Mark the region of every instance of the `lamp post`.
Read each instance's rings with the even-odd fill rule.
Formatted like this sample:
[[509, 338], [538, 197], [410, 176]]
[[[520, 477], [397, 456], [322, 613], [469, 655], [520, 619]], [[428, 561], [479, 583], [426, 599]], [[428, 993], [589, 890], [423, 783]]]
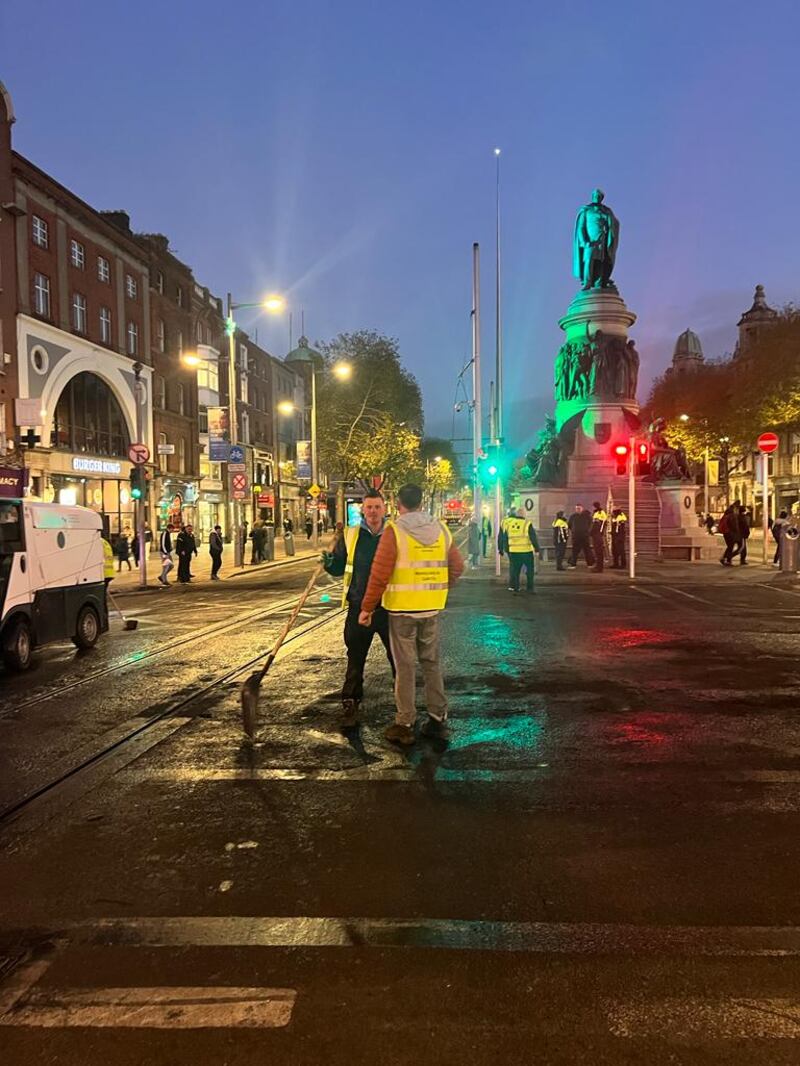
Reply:
[[[229, 419], [230, 446], [239, 445], [237, 378], [235, 363], [236, 349], [236, 324], [232, 315], [235, 310], [246, 308], [260, 308], [276, 314], [285, 309], [285, 300], [277, 295], [271, 295], [256, 303], [235, 303], [229, 291], [226, 303], [226, 322], [225, 329], [228, 336], [229, 352], [228, 369]], [[230, 458], [228, 464], [228, 487], [231, 510], [231, 524], [234, 547], [234, 567], [242, 568], [244, 545], [242, 540], [241, 517], [241, 501], [233, 497], [231, 485]]]
[[[144, 498], [140, 496], [135, 502], [135, 520], [136, 534], [139, 546], [139, 588], [147, 588], [147, 567]], [[143, 391], [145, 387], [141, 379], [143, 365], [138, 361], [133, 364], [135, 406], [136, 438], [138, 443], [143, 443]]]

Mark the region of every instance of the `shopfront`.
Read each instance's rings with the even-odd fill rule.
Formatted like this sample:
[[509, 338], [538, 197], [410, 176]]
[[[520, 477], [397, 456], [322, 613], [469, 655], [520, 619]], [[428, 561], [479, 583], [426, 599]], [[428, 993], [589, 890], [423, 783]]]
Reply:
[[53, 452], [50, 457], [49, 470], [40, 474], [37, 478], [38, 495], [46, 502], [83, 506], [98, 512], [102, 516], [104, 534], [113, 540], [121, 531], [134, 529], [134, 504], [130, 495], [130, 474], [131, 464], [127, 461], [79, 455], [69, 455]]
[[158, 485], [160, 494], [157, 500], [158, 527], [163, 528], [169, 523], [178, 526], [191, 524], [195, 528], [195, 532], [199, 534], [198, 482], [177, 478], [160, 478]]

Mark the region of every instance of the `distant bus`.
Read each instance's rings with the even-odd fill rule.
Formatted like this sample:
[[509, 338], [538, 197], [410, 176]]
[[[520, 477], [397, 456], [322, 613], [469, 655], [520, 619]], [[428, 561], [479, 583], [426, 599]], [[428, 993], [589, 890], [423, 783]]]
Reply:
[[459, 525], [463, 523], [466, 512], [463, 499], [452, 498], [445, 501], [443, 507], [443, 517], [445, 522], [449, 525]]

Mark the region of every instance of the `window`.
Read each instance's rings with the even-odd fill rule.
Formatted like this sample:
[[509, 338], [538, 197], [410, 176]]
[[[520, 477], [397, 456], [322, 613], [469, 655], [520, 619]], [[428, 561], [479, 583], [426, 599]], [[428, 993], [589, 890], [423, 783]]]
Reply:
[[240, 430], [241, 442], [244, 444], [250, 444], [250, 436], [249, 417], [248, 412], [243, 411], [241, 415], [240, 426]]
[[97, 271], [98, 279], [102, 282], [110, 283], [110, 264], [108, 259], [102, 256], [98, 256], [97, 261]]
[[49, 229], [47, 221], [36, 215], [32, 215], [32, 237], [33, 243], [40, 247], [47, 249], [49, 246]]
[[111, 311], [108, 307], [101, 307], [100, 312], [100, 330], [101, 342], [108, 345], [112, 344], [111, 335], [112, 328]]
[[73, 238], [70, 242], [70, 259], [71, 265], [79, 269], [84, 269], [85, 263], [85, 249], [83, 244]]
[[177, 286], [176, 293], [176, 302], [179, 307], [183, 307], [184, 303], [184, 297], [183, 290], [181, 286]]
[[199, 433], [204, 434], [208, 433], [208, 413], [207, 408], [200, 408], [198, 412], [198, 427]]
[[185, 413], [185, 386], [178, 382], [177, 389], [177, 397], [178, 413], [182, 415]]
[[179, 330], [177, 334], [177, 347], [179, 355], [183, 353], [183, 333]]
[[58, 399], [53, 418], [50, 446], [74, 452], [105, 456], [125, 456], [130, 443], [125, 418], [118, 401], [105, 381], [90, 372], [82, 372], [69, 381]]
[[126, 292], [129, 299], [136, 299], [137, 295], [137, 283], [135, 278], [129, 274], [126, 274]]
[[167, 471], [168, 467], [168, 457], [165, 451], [163, 453], [160, 447], [168, 444], [166, 433], [160, 432], [158, 439], [159, 448], [158, 451], [158, 464], [162, 473]]
[[162, 353], [166, 351], [166, 329], [164, 319], [159, 319], [157, 329], [157, 340], [158, 350]]
[[178, 450], [179, 472], [183, 473], [186, 469], [186, 442], [184, 438], [180, 438], [178, 445]]
[[241, 402], [248, 403], [248, 379], [246, 374], [239, 374], [239, 398]]
[[35, 314], [41, 317], [50, 318], [50, 278], [40, 273], [34, 273], [34, 306]]
[[133, 356], [138, 354], [138, 328], [137, 324], [133, 322], [129, 322], [127, 328], [127, 351], [129, 355]]
[[163, 272], [157, 270], [156, 277], [156, 288], [159, 294], [163, 295], [164, 291], [164, 277]]
[[199, 321], [197, 321], [195, 330], [196, 338], [196, 342], [199, 346], [203, 341], [203, 332], [202, 323]]
[[217, 393], [219, 392], [219, 367], [217, 362], [212, 360], [203, 360], [197, 370], [197, 382], [198, 388], [208, 390]]
[[73, 329], [77, 332], [83, 334], [87, 333], [87, 308], [86, 297], [78, 293], [74, 293], [72, 300], [72, 321]]
[[154, 399], [155, 405], [161, 409], [164, 409], [166, 405], [166, 387], [164, 377], [160, 375], [154, 375]]

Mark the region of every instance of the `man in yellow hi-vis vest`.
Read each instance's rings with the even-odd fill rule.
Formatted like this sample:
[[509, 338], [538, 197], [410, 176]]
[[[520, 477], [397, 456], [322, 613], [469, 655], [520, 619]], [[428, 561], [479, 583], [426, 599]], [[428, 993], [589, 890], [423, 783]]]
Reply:
[[535, 530], [529, 519], [517, 515], [516, 508], [510, 507], [508, 516], [503, 520], [498, 538], [498, 550], [501, 555], [508, 553], [509, 559], [509, 589], [518, 595], [520, 587], [521, 568], [526, 567], [527, 591], [533, 594], [534, 578], [534, 551], [539, 554], [540, 548]]
[[425, 735], [440, 738], [448, 737], [446, 700], [440, 660], [439, 637], [439, 615], [447, 603], [448, 588], [455, 584], [463, 571], [463, 561], [448, 529], [442, 522], [421, 511], [422, 489], [416, 485], [405, 485], [398, 492], [398, 519], [387, 524], [374, 558], [359, 620], [361, 625], [371, 625], [373, 613], [381, 602], [389, 614], [390, 643], [396, 670], [395, 685], [396, 720], [384, 733], [389, 741], [404, 745], [414, 744], [416, 663], [418, 657], [423, 671], [428, 719], [421, 729]]

